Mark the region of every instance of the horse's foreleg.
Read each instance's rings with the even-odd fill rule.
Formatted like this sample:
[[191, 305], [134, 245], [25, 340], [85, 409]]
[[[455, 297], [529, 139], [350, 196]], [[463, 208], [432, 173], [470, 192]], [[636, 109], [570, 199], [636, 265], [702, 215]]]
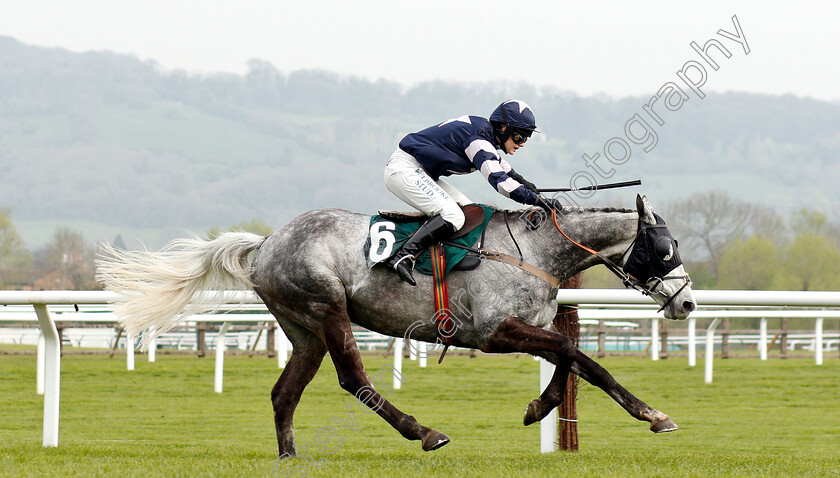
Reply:
[[366, 405], [383, 418], [405, 438], [411, 440], [421, 440], [423, 451], [430, 451], [441, 447], [449, 442], [449, 437], [435, 430], [420, 425], [415, 418], [402, 412], [389, 402], [374, 388], [368, 375], [365, 370], [354, 338], [351, 330], [349, 316], [343, 311], [334, 311], [324, 320], [324, 330], [327, 346], [336, 369], [340, 385], [345, 390], [355, 396], [358, 401]]
[[562, 402], [564, 396], [567, 381], [575, 355], [576, 350], [571, 340], [565, 336], [526, 324], [516, 317], [512, 316], [504, 320], [496, 330], [482, 350], [489, 353], [505, 353], [522, 352], [549, 356], [556, 367], [549, 383], [540, 396], [528, 405], [523, 421], [526, 426], [541, 420]]
[[500, 325], [482, 350], [493, 353], [523, 352], [545, 356], [556, 364], [555, 372], [549, 384], [540, 396], [529, 404], [524, 420], [526, 425], [542, 419], [554, 408], [562, 402], [569, 370], [602, 389], [634, 417], [651, 423], [651, 430], [657, 433], [676, 430], [678, 426], [665, 414], [653, 409], [627, 391], [601, 366], [574, 347], [570, 339], [559, 334], [526, 324], [515, 317], [508, 317]]
[[293, 425], [293, 415], [305, 388], [316, 374], [326, 352], [326, 347], [319, 337], [301, 327], [282, 320], [283, 330], [293, 343], [292, 355], [283, 372], [273, 388], [271, 394], [279, 451], [280, 456], [295, 456], [296, 452], [294, 444]]
[[572, 366], [572, 371], [591, 384], [601, 388], [609, 395], [631, 415], [639, 420], [649, 422], [651, 431], [657, 433], [674, 431], [679, 428], [668, 415], [652, 408], [629, 392], [614, 379], [606, 369], [580, 351], [576, 351], [576, 359]]

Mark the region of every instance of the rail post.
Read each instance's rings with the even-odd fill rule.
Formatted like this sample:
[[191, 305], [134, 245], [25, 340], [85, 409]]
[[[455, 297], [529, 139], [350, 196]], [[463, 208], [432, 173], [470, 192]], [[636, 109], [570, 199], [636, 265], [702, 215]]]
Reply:
[[767, 334], [767, 318], [763, 316], [760, 320], [759, 335], [759, 341], [758, 345], [760, 356], [760, 360], [765, 361], [767, 360], [768, 353]]
[[50, 314], [48, 308], [45, 304], [33, 304], [44, 338], [44, 408], [43, 447], [58, 447], [59, 421], [60, 387], [60, 340], [55, 323]]
[[402, 367], [403, 356], [405, 344], [404, 343], [404, 338], [395, 338], [393, 343], [394, 363], [394, 369], [396, 373], [394, 373], [392, 385], [394, 390], [397, 390], [401, 388]]
[[823, 323], [824, 319], [821, 317], [815, 319], [815, 342], [814, 346], [815, 352], [815, 365], [822, 365], [823, 361]]
[[718, 318], [714, 318], [708, 328], [706, 333], [705, 356], [705, 383], [712, 383], [714, 350], [714, 336], [715, 330], [721, 320]]
[[688, 322], [687, 330], [688, 334], [688, 365], [692, 367], [696, 366], [696, 317], [689, 317]]
[[131, 371], [135, 371], [135, 358], [134, 341], [134, 337], [126, 332], [126, 358], [127, 370]]
[[418, 355], [418, 364], [420, 368], [427, 368], [427, 343], [423, 341], [419, 341], [418, 344], [419, 349], [417, 353]]
[[[548, 415], [541, 420], [540, 425], [540, 449], [541, 453], [549, 453], [557, 451], [558, 441], [558, 415], [557, 408], [553, 408]], [[547, 387], [555, 371], [555, 366], [546, 360], [541, 358], [539, 359], [540, 367], [540, 394]]]
[[157, 349], [156, 339], [152, 339], [149, 344], [148, 351], [148, 362], [153, 363], [156, 361], [156, 347]]
[[225, 335], [230, 326], [230, 322], [224, 322], [216, 338], [215, 345], [215, 374], [214, 389], [216, 393], [222, 393], [223, 385], [224, 357], [226, 348], [225, 341]]
[[659, 360], [659, 318], [651, 318], [651, 339], [650, 352], [651, 360], [655, 361]]
[[275, 330], [275, 341], [277, 349], [278, 368], [285, 368], [288, 358], [289, 341], [282, 329], [278, 326]]

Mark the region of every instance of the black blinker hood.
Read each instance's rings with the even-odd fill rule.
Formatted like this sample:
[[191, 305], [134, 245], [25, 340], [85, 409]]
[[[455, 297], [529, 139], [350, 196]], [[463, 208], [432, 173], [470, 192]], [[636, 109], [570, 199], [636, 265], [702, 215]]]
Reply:
[[656, 225], [646, 224], [639, 220], [638, 232], [630, 256], [623, 268], [625, 272], [641, 282], [646, 282], [655, 277], [663, 278], [671, 271], [682, 264], [676, 242], [667, 228], [664, 220], [658, 215], [654, 213]]

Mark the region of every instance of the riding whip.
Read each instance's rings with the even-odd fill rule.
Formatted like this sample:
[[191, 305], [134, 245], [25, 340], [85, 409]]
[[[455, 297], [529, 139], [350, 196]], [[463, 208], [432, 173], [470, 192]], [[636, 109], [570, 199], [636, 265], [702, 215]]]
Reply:
[[629, 181], [589, 186], [578, 188], [556, 188], [538, 189], [539, 193], [548, 192], [571, 192], [580, 191], [599, 190], [633, 186], [641, 185], [641, 180]]

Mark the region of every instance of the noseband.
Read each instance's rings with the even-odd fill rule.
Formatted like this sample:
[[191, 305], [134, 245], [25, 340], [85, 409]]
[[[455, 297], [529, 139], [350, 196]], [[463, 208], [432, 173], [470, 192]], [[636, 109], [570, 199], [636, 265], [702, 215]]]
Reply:
[[[684, 289], [692, 284], [689, 275], [670, 275], [666, 274], [682, 264], [676, 249], [676, 244], [670, 234], [664, 226], [664, 222], [660, 217], [655, 215], [658, 224], [652, 225], [643, 224], [640, 219], [636, 237], [623, 254], [620, 261], [621, 265], [616, 264], [593, 249], [579, 243], [568, 236], [559, 226], [556, 211], [552, 208], [551, 213], [555, 228], [568, 240], [573, 244], [596, 257], [623, 282], [626, 288], [633, 288], [648, 296], [655, 294], [663, 295], [667, 299], [657, 312], [664, 310]], [[644, 255], [644, 262], [651, 263], [654, 259], [654, 255], [648, 251], [648, 244], [640, 243], [640, 239], [645, 242], [648, 232], [660, 228], [656, 233], [650, 232], [651, 237], [667, 237], [674, 241], [671, 257], [667, 259], [656, 257], [659, 262], [656, 267], [649, 265], [644, 272], [638, 275], [645, 277], [636, 278], [629, 274], [625, 270], [632, 255]], [[661, 290], [654, 290], [664, 282], [664, 280], [683, 279], [683, 285], [670, 297]]]

